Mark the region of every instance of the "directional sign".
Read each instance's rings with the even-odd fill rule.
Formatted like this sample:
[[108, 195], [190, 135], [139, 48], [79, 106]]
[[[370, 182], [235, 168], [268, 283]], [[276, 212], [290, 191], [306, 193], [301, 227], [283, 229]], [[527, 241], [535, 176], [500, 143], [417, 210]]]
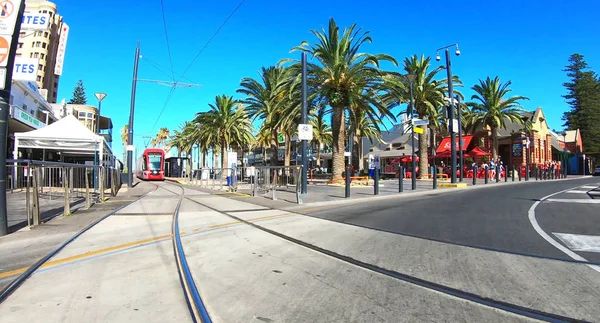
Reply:
[[10, 50], [11, 38], [11, 36], [4, 36], [0, 35], [0, 67], [6, 67]]
[[23, 16], [21, 27], [22, 30], [40, 30], [44, 31], [48, 29], [50, 21], [50, 17], [48, 13], [34, 13], [26, 12]]
[[15, 60], [13, 68], [13, 80], [31, 81], [35, 82], [37, 77], [37, 68], [39, 63], [39, 59], [33, 58], [15, 57]]
[[299, 124], [298, 127], [298, 137], [300, 140], [304, 140], [311, 141], [313, 138], [313, 129], [312, 125], [308, 124]]
[[4, 90], [5, 89], [6, 77], [6, 68], [0, 68], [0, 90]]
[[415, 126], [427, 125], [429, 124], [429, 120], [416, 119], [412, 119], [412, 124]]
[[[18, 14], [18, 10], [20, 5], [20, 1], [16, 0], [11, 1], [9, 0], [0, 0], [0, 35], [12, 35], [16, 24], [16, 19]], [[17, 2], [17, 5], [14, 4], [13, 1]]]

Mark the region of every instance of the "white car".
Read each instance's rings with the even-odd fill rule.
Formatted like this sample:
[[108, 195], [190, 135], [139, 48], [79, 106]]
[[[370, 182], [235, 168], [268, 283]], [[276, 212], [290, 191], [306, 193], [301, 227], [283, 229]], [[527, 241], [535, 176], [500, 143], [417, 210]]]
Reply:
[[596, 166], [595, 171], [594, 169], [594, 174], [592, 175], [596, 176], [600, 176], [600, 166]]

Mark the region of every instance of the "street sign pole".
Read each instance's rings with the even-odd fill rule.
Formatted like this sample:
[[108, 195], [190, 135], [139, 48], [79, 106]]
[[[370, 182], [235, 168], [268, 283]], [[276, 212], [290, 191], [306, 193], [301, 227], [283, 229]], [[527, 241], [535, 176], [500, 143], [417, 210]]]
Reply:
[[[7, 20], [16, 14], [16, 18], [13, 26], [7, 26], [8, 30], [0, 32], [4, 38], [11, 40], [7, 55], [2, 60], [6, 62], [6, 67], [0, 67], [4, 76], [4, 85], [0, 92], [0, 236], [5, 236], [8, 232], [7, 209], [6, 182], [7, 184], [6, 160], [6, 156], [8, 145], [8, 127], [10, 94], [12, 81], [13, 67], [17, 49], [21, 23], [25, 8], [25, 0], [15, 2], [7, 2], [13, 4], [12, 12], [7, 12], [3, 11]], [[16, 160], [19, 156], [13, 156]]]
[[[133, 129], [134, 123], [134, 116], [135, 100], [137, 81], [138, 66], [140, 53], [140, 43], [138, 42], [135, 54], [133, 75], [131, 96], [130, 111], [128, 130], [128, 144], [129, 146], [133, 145], [133, 137], [134, 133]], [[131, 150], [127, 150], [127, 157], [128, 179], [128, 187], [131, 188], [133, 179], [133, 153]]]
[[[302, 124], [307, 124], [307, 56], [304, 51], [302, 54], [302, 116]], [[301, 194], [307, 194], [307, 173], [308, 169], [307, 146], [307, 140], [302, 140], [302, 166], [303, 164], [301, 175], [302, 181]]]

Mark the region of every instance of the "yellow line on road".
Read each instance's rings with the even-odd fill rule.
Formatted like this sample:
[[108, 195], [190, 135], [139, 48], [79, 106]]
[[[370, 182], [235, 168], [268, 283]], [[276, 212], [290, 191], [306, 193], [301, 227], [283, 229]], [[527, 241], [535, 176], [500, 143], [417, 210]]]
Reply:
[[[131, 242], [88, 252], [60, 259], [47, 262], [40, 267], [42, 268], [46, 268], [68, 263], [107, 253], [145, 244], [173, 237], [169, 234]], [[193, 229], [191, 232], [197, 232], [203, 230], [227, 227], [239, 224], [242, 222], [234, 221], [236, 222], [231, 222]], [[21, 274], [29, 268], [27, 267], [0, 273], [0, 279], [15, 276]], [[247, 221], [251, 222], [263, 220], [287, 215], [291, 215], [291, 213], [284, 213], [275, 215], [259, 217], [247, 220]], [[179, 234], [184, 235], [190, 234], [182, 230]]]

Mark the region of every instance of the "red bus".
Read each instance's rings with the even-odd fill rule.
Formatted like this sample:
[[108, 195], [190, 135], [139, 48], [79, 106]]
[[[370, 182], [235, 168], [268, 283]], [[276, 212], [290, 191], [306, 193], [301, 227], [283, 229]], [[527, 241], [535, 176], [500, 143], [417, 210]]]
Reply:
[[164, 149], [149, 148], [144, 150], [142, 156], [139, 157], [136, 164], [136, 175], [139, 179], [146, 180], [165, 180], [164, 172], [165, 154]]

